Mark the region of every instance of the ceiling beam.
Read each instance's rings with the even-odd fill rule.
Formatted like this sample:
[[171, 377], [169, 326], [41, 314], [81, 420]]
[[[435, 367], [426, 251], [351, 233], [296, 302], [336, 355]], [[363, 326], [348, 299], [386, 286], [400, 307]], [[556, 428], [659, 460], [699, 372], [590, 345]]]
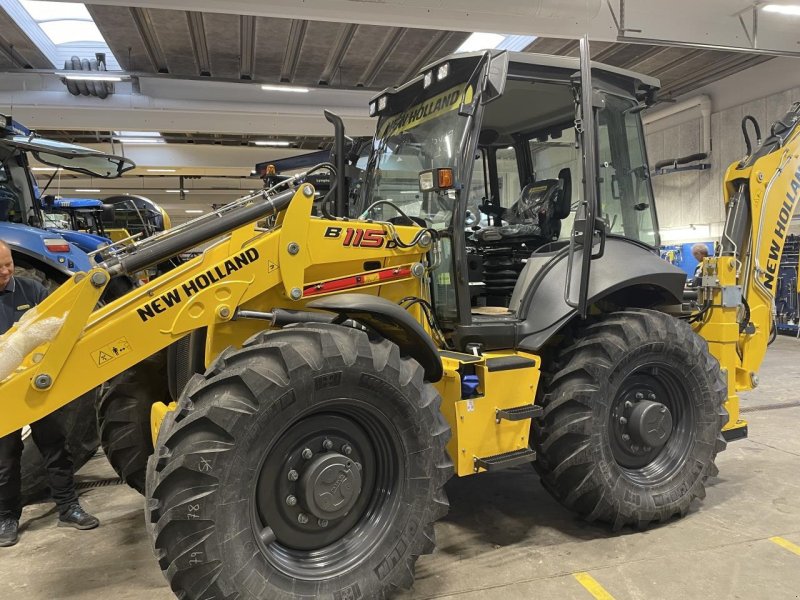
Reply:
[[145, 51], [154, 69], [159, 73], [169, 73], [169, 70], [166, 59], [160, 45], [148, 10], [144, 8], [130, 7], [130, 11], [138, 32], [142, 41]]
[[418, 73], [420, 69], [431, 62], [433, 57], [439, 53], [449, 40], [460, 34], [447, 31], [439, 31], [434, 34], [424, 48], [420, 51], [417, 59], [410, 64], [397, 83], [404, 83]]
[[291, 83], [294, 79], [298, 64], [303, 43], [308, 26], [308, 22], [304, 20], [293, 20], [290, 25], [289, 38], [285, 50], [280, 75], [280, 82]]
[[240, 17], [240, 79], [245, 80], [251, 80], [255, 78], [255, 60], [256, 54], [255, 50], [256, 30], [256, 17], [244, 15]]
[[394, 27], [388, 29], [383, 42], [378, 50], [376, 51], [366, 69], [359, 78], [357, 82], [357, 87], [369, 87], [373, 82], [382, 66], [388, 57], [395, 48], [406, 31], [405, 28]]
[[322, 85], [330, 85], [331, 80], [335, 75], [358, 28], [358, 24], [345, 24], [341, 26], [333, 51], [330, 55], [321, 75], [320, 75], [318, 84]]
[[211, 76], [211, 67], [204, 22], [203, 14], [195, 11], [186, 11], [186, 16], [188, 24], [193, 53], [198, 70], [199, 76]]

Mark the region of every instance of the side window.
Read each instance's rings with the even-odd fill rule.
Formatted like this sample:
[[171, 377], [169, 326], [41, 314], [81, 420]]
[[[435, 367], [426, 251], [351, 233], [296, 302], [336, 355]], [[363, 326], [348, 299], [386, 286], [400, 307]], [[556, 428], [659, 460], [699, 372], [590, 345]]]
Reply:
[[607, 95], [605, 108], [598, 112], [598, 156], [600, 184], [600, 216], [605, 220], [607, 229], [611, 233], [642, 241], [650, 245], [656, 245], [654, 206], [649, 178], [649, 170], [645, 158], [644, 137], [637, 113], [629, 110], [637, 104], [632, 100]]
[[565, 239], [569, 238], [572, 228], [575, 210], [581, 198], [582, 192], [582, 163], [580, 150], [576, 145], [575, 131], [573, 127], [569, 127], [560, 132], [557, 137], [549, 136], [545, 139], [540, 138], [529, 140], [529, 146], [535, 179], [539, 181], [550, 179], [557, 179], [564, 169], [569, 169], [571, 184], [571, 192], [570, 205], [572, 209], [569, 216], [562, 220], [560, 238]]
[[485, 149], [480, 149], [476, 152], [468, 194], [468, 199], [466, 221], [466, 225], [487, 225], [488, 222], [485, 214], [480, 211], [480, 206], [486, 204], [489, 200], [491, 196], [488, 169], [488, 157]]
[[509, 208], [518, 200], [521, 192], [518, 164], [516, 153], [514, 148], [510, 146], [496, 151], [496, 156], [498, 173], [500, 205], [504, 208]]

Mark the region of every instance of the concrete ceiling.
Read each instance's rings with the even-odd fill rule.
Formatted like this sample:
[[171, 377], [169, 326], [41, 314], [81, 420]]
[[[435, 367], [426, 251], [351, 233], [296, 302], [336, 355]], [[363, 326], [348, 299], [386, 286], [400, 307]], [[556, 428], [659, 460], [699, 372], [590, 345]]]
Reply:
[[[375, 91], [408, 79], [425, 64], [455, 50], [473, 30], [539, 36], [525, 51], [576, 56], [578, 35], [590, 33], [594, 59], [660, 78], [663, 98], [683, 96], [727, 76], [771, 59], [771, 55], [618, 41], [618, 22], [623, 18], [627, 36], [746, 48], [753, 45], [752, 15], [746, 10], [754, 4], [747, 0], [625, 0], [623, 12], [620, 0], [505, 0], [491, 3], [484, 0], [269, 0], [193, 0], [190, 11], [182, 0], [104, 0], [86, 5], [122, 68], [133, 75], [132, 81], [116, 84], [115, 93], [106, 99], [70, 95], [53, 71], [62, 65], [52, 65], [0, 7], [0, 112], [13, 109], [14, 117], [50, 137], [112, 149], [107, 140], [113, 130], [160, 131], [168, 144], [156, 146], [113, 146], [113, 150], [133, 157], [142, 167], [136, 174], [147, 175], [146, 167], [171, 166], [184, 175], [246, 177], [254, 163], [329, 145], [331, 126], [322, 116], [322, 107], [330, 108], [344, 117], [350, 135], [370, 135], [375, 123], [367, 115], [367, 102]], [[798, 51], [797, 19], [759, 13], [758, 46], [763, 49]], [[309, 86], [309, 94], [266, 93], [260, 86], [265, 83]], [[290, 149], [254, 148], [252, 141], [265, 138], [292, 141]], [[236, 185], [242, 189], [252, 184], [246, 180]]]

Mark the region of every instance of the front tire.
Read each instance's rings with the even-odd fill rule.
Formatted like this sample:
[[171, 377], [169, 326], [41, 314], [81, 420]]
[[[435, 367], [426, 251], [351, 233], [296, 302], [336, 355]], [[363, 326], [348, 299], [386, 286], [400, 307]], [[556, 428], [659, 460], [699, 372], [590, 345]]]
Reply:
[[386, 598], [394, 589], [411, 587], [417, 556], [434, 550], [433, 522], [445, 514], [448, 506], [443, 486], [454, 470], [444, 447], [451, 433], [439, 410], [440, 398], [433, 387], [423, 381], [423, 370], [414, 359], [400, 357], [397, 346], [388, 340], [371, 341], [363, 331], [331, 325], [314, 325], [258, 334], [238, 350], [225, 351], [204, 375], [197, 375], [188, 384], [177, 410], [167, 416], [159, 434], [158, 449], [147, 466], [147, 513], [158, 561], [174, 592], [184, 598], [297, 599]]
[[154, 403], [168, 403], [166, 351], [162, 351], [149, 357], [112, 379], [97, 406], [97, 424], [103, 449], [113, 469], [130, 487], [143, 494], [145, 487], [147, 460], [154, 450], [150, 422], [151, 408]]
[[695, 498], [705, 498], [705, 479], [718, 473], [713, 459], [726, 446], [720, 432], [728, 417], [723, 407], [727, 388], [717, 360], [710, 355], [706, 342], [683, 322], [662, 313], [643, 309], [610, 314], [584, 330], [572, 345], [562, 351], [543, 400], [544, 415], [534, 423], [534, 436], [538, 458], [536, 465], [545, 486], [560, 503], [590, 520], [610, 522], [616, 530], [630, 524], [640, 527], [686, 513]]

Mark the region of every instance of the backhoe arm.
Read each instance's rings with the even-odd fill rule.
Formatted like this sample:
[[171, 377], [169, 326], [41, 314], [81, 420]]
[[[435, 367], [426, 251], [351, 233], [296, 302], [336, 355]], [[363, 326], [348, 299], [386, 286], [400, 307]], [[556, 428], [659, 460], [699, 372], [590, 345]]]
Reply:
[[709, 343], [710, 348], [728, 374], [728, 411], [731, 417], [728, 427], [735, 425], [739, 415], [738, 392], [750, 390], [758, 384], [758, 375], [774, 326], [774, 300], [780, 262], [790, 222], [800, 195], [800, 103], [796, 103], [786, 115], [772, 125], [771, 134], [752, 154], [730, 165], [726, 172], [724, 186], [726, 221], [718, 252], [704, 262], [701, 301], [706, 306], [696, 325], [697, 330]]

